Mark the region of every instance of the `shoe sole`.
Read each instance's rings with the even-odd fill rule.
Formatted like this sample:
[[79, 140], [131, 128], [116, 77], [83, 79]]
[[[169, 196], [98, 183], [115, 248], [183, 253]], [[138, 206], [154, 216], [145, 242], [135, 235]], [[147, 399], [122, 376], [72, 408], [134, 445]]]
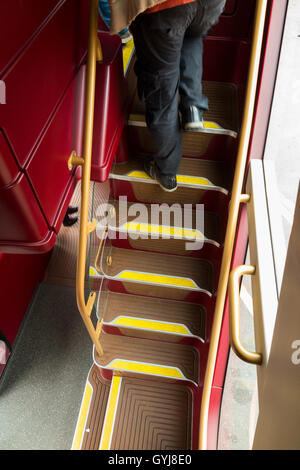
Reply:
[[150, 170], [151, 170], [150, 167], [148, 172], [144, 165], [144, 170], [149, 177], [154, 181], [159, 184], [160, 187], [166, 192], [174, 192], [178, 187], [178, 185], [176, 185], [176, 187], [172, 189], [168, 189], [161, 184], [159, 180], [155, 177], [153, 177]]
[[199, 131], [204, 130], [204, 126], [200, 124], [201, 125], [194, 123], [190, 124], [188, 124], [183, 127], [183, 130], [188, 131]]
[[178, 187], [178, 184], [175, 188], [171, 189], [168, 189], [163, 186], [159, 181], [155, 179], [155, 180], [159, 185], [165, 192], [169, 192], [170, 193], [175, 191]]

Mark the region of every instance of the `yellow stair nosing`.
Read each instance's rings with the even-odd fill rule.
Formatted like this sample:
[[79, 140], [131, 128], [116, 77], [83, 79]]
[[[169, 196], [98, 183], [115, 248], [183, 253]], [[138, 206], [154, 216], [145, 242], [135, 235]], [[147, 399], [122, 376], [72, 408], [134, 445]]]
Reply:
[[[215, 185], [204, 177], [200, 177], [189, 175], [177, 175], [177, 180], [178, 188], [183, 187], [187, 187], [193, 189], [199, 189], [212, 190], [224, 193], [226, 196], [230, 192], [225, 188], [221, 186]], [[110, 179], [133, 182], [141, 182], [149, 184], [158, 184], [157, 181], [151, 178], [144, 171], [140, 170], [133, 170], [126, 174], [122, 175], [111, 172], [109, 176]], [[180, 181], [181, 178], [184, 179], [188, 178], [194, 181], [196, 179], [202, 179], [207, 180], [209, 184], [203, 184], [192, 182], [188, 182]], [[137, 176], [131, 176], [133, 175], [139, 175]]]
[[82, 445], [85, 430], [90, 408], [91, 403], [94, 391], [93, 388], [88, 379], [87, 379], [82, 400], [78, 417], [75, 429], [71, 450], [80, 450]]
[[[111, 276], [105, 276], [110, 279], [125, 281], [128, 282], [134, 282], [143, 284], [147, 284], [170, 288], [176, 288], [194, 291], [198, 291], [207, 293], [210, 297], [213, 294], [198, 286], [194, 280], [190, 278], [186, 277], [175, 276], [165, 275], [153, 273], [147, 273], [139, 271], [127, 270], [126, 269], [121, 271], [118, 275], [110, 277]], [[147, 276], [151, 277], [153, 276], [159, 278], [167, 278], [171, 280], [185, 281], [186, 285], [181, 284], [166, 283], [154, 282], [154, 280], [142, 280], [137, 277]], [[133, 274], [132, 278], [128, 276], [126, 278], [124, 274]], [[138, 275], [138, 276], [134, 278], [134, 275]]]
[[134, 42], [132, 38], [130, 41], [129, 41], [124, 45], [122, 53], [123, 57], [123, 65], [124, 75], [126, 76], [128, 69], [134, 54], [135, 50]]
[[197, 383], [191, 379], [187, 378], [179, 368], [174, 366], [169, 366], [161, 364], [148, 363], [144, 362], [128, 360], [126, 359], [116, 358], [105, 365], [100, 365], [95, 361], [97, 366], [107, 370], [111, 370], [115, 372], [122, 372], [157, 377], [174, 380], [185, 381], [191, 382], [197, 386]]
[[[103, 322], [104, 325], [109, 326], [115, 326], [121, 328], [128, 328], [133, 330], [146, 331], [150, 331], [156, 333], [161, 333], [169, 335], [182, 336], [193, 338], [197, 338], [204, 343], [204, 339], [199, 336], [193, 334], [187, 326], [183, 324], [179, 323], [174, 323], [163, 321], [133, 317], [126, 315], [119, 315], [110, 322]], [[163, 326], [170, 327], [165, 329], [164, 330]], [[149, 326], [146, 326], [148, 322]], [[158, 328], [162, 326], [162, 329]], [[157, 328], [154, 326], [157, 325]], [[141, 325], [144, 324], [144, 326]]]
[[99, 446], [99, 450], [110, 450], [111, 440], [113, 435], [115, 422], [116, 414], [118, 407], [119, 400], [122, 383], [122, 378], [118, 376], [113, 376], [107, 405], [106, 410]]
[[[89, 276], [92, 278], [105, 278], [111, 280], [151, 285], [158, 286], [164, 288], [170, 288], [187, 290], [192, 291], [203, 292], [211, 297], [213, 294], [209, 291], [198, 286], [194, 280], [190, 278], [177, 276], [158, 274], [160, 273], [148, 273], [139, 271], [129, 270], [124, 269], [115, 276], [111, 276], [105, 273], [101, 276], [94, 267], [90, 266], [89, 269]], [[142, 277], [155, 278], [165, 278], [171, 282], [158, 282], [153, 279], [142, 279]], [[182, 281], [181, 285], [180, 283], [176, 284], [177, 280]]]
[[[199, 238], [187, 235], [188, 234], [183, 233], [183, 235], [166, 233], [161, 233], [156, 231], [148, 230], [142, 230], [131, 228], [126, 227], [131, 224], [144, 225], [148, 225], [153, 226], [150, 224], [142, 224], [133, 222], [129, 222], [117, 227], [109, 224], [108, 225], [108, 229], [115, 232], [121, 232], [131, 234], [129, 233], [146, 235], [148, 233], [151, 240], [151, 235], [157, 235], [161, 238], [170, 239], [182, 240], [195, 241], [211, 244], [217, 247], [220, 247], [220, 243], [215, 240], [205, 237], [199, 230], [195, 229], [182, 229], [178, 227], [166, 226], [162, 225], [158, 225], [155, 227], [161, 228], [160, 227], [168, 229], [176, 229], [189, 232], [194, 232], [199, 233]], [[99, 228], [104, 228], [100, 221], [97, 226]]]
[[[204, 128], [199, 131], [193, 131], [205, 134], [227, 135], [232, 137], [237, 138], [238, 133], [235, 131], [230, 129], [226, 129], [221, 126], [215, 121], [204, 120]], [[136, 114], [131, 114], [127, 122], [129, 126], [141, 127], [146, 128], [147, 126], [144, 115]]]

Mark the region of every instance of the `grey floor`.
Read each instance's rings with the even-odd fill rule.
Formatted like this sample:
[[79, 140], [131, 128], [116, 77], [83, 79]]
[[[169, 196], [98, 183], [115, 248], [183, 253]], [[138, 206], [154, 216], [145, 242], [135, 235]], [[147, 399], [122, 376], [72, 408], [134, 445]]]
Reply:
[[75, 291], [73, 287], [45, 284], [40, 284], [27, 314], [13, 354], [0, 384], [0, 450], [67, 450], [71, 447], [81, 401], [87, 375], [92, 362], [92, 346], [77, 309]]

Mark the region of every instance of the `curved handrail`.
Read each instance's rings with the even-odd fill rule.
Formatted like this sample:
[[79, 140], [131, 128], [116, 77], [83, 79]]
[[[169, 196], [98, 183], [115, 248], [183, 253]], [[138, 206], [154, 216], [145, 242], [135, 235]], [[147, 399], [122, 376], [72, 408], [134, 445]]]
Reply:
[[262, 354], [260, 353], [249, 351], [243, 346], [240, 336], [240, 304], [239, 300], [240, 294], [239, 287], [240, 289], [240, 280], [243, 275], [254, 275], [256, 270], [254, 266], [246, 265], [241, 265], [232, 270], [229, 277], [229, 293], [230, 315], [230, 340], [232, 348], [238, 357], [245, 362], [257, 365], [262, 365]]
[[254, 33], [247, 88], [242, 127], [232, 191], [232, 195], [229, 207], [229, 212], [221, 267], [211, 336], [209, 352], [203, 390], [200, 417], [199, 450], [205, 450], [207, 447], [207, 435], [210, 397], [214, 374], [225, 303], [230, 269], [240, 206], [241, 202], [245, 202], [247, 198], [242, 192], [247, 160], [253, 117], [262, 45], [267, 5], [267, 0], [257, 0]]
[[88, 46], [85, 93], [85, 115], [83, 141], [83, 157], [79, 157], [73, 151], [68, 162], [69, 167], [72, 165], [78, 165], [82, 166], [81, 195], [80, 224], [77, 262], [76, 291], [77, 305], [83, 320], [91, 338], [99, 354], [102, 355], [103, 351], [99, 339], [101, 328], [100, 324], [95, 328], [91, 319], [91, 314], [96, 296], [96, 292], [91, 292], [86, 304], [84, 295], [85, 285], [86, 251], [87, 251], [87, 238], [90, 231], [90, 225], [88, 221], [89, 201], [89, 194], [91, 167], [93, 132], [95, 95], [96, 73], [96, 62], [102, 60], [102, 51], [100, 42], [97, 35], [98, 19], [98, 0], [90, 0]]

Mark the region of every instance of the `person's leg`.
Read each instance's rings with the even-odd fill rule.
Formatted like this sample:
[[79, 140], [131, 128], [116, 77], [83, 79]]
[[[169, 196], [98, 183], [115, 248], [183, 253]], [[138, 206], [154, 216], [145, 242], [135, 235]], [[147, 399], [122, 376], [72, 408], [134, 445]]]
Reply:
[[208, 110], [208, 101], [202, 91], [202, 80], [203, 66], [202, 62], [203, 56], [203, 39], [210, 29], [218, 20], [225, 6], [226, 0], [197, 0], [198, 8], [193, 21], [187, 30], [184, 38], [181, 55], [180, 70], [180, 94], [181, 98], [180, 107], [183, 117], [183, 127], [189, 130], [197, 129], [197, 124], [200, 124], [199, 128], [202, 128], [202, 116], [204, 111]]
[[202, 80], [203, 66], [202, 62], [203, 50], [203, 40], [202, 36], [185, 36], [181, 53], [180, 74], [180, 95], [181, 99], [180, 106], [180, 110], [185, 109], [192, 105], [196, 106], [204, 111], [208, 109], [208, 101], [202, 92]]
[[151, 14], [139, 15], [131, 27], [136, 49], [137, 61], [135, 69], [137, 75], [139, 96], [146, 106], [146, 120], [152, 139], [155, 151], [154, 158], [159, 169], [162, 174], [172, 176], [176, 175], [182, 156], [182, 142], [178, 114], [178, 93], [180, 70], [180, 53], [185, 32], [195, 14], [196, 2]]

